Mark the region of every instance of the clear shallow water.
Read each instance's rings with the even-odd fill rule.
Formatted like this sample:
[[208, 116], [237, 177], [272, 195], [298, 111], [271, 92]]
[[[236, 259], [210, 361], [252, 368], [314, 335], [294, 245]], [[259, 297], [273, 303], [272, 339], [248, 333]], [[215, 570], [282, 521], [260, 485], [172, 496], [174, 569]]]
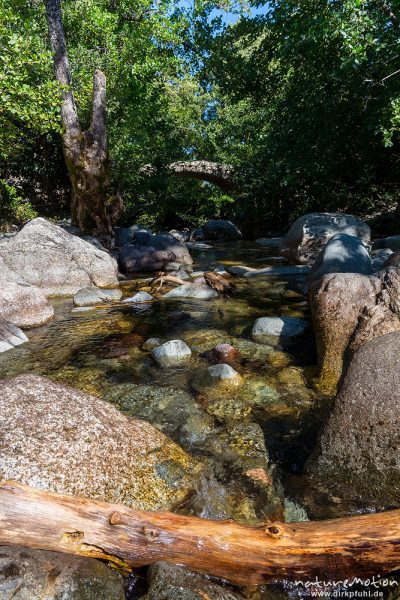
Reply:
[[[302, 519], [306, 514], [299, 503], [304, 497], [302, 467], [315, 442], [317, 430], [326, 411], [326, 405], [313, 389], [310, 382], [315, 371], [315, 351], [311, 333], [297, 345], [286, 348], [255, 343], [250, 338], [250, 331], [255, 319], [262, 316], [283, 315], [309, 318], [307, 303], [302, 292], [303, 277], [275, 277], [234, 278], [238, 293], [231, 299], [219, 298], [210, 301], [190, 300], [165, 300], [161, 297], [167, 288], [157, 292], [144, 278], [123, 284], [124, 295], [128, 296], [140, 289], [150, 291], [158, 300], [153, 304], [136, 308], [127, 305], [72, 313], [72, 300], [55, 301], [56, 316], [52, 322], [29, 333], [30, 343], [0, 355], [0, 378], [27, 372], [34, 372], [65, 383], [114, 403], [126, 413], [149, 421], [173, 438], [204, 465], [204, 474], [197, 490], [179, 510], [211, 518], [232, 518], [245, 523], [259, 523], [269, 518]], [[195, 261], [194, 270], [213, 270], [216, 266], [241, 264], [260, 268], [277, 263], [272, 251], [253, 244], [243, 243], [215, 244], [210, 250], [192, 251]], [[213, 389], [205, 384], [207, 368], [211, 363], [207, 352], [220, 342], [229, 342], [240, 352], [240, 358], [234, 366], [245, 379], [242, 387], [229, 390]], [[160, 369], [148, 353], [141, 349], [143, 342], [150, 337], [184, 340], [193, 351], [191, 360], [180, 368]], [[317, 490], [312, 490], [308, 504], [313, 507], [309, 516], [319, 518], [334, 515], [338, 507]]]

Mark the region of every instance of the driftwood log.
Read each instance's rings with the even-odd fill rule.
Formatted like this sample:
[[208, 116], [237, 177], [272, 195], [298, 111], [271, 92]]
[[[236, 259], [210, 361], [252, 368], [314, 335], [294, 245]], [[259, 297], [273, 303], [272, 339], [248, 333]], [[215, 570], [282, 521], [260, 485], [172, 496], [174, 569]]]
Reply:
[[215, 290], [221, 295], [225, 295], [229, 296], [233, 295], [236, 291], [236, 285], [226, 279], [221, 275], [214, 272], [204, 272], [204, 278], [208, 286]]
[[400, 567], [400, 510], [324, 521], [283, 524], [278, 522], [259, 527], [242, 526], [229, 521], [215, 521], [163, 512], [150, 512], [136, 511], [124, 506], [46, 492], [11, 482], [0, 484], [0, 545], [17, 545], [103, 559], [124, 570], [163, 561], [185, 566], [194, 571], [215, 576], [239, 585], [255, 585], [277, 580], [339, 579], [382, 575]]

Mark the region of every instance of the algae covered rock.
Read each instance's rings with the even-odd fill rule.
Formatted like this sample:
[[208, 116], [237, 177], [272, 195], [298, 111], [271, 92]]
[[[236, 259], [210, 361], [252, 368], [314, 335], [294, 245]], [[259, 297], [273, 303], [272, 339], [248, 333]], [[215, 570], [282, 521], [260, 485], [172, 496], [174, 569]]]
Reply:
[[69, 387], [51, 382], [45, 378], [32, 375], [25, 375], [0, 382], [0, 478], [13, 480], [38, 488], [71, 495], [83, 496], [110, 502], [119, 502], [138, 509], [170, 509], [184, 499], [191, 490], [198, 472], [197, 464], [179, 447], [148, 423], [126, 417], [110, 404]]
[[98, 560], [41, 550], [36, 550], [14, 546], [2, 546], [0, 550], [0, 597], [4, 600], [124, 600], [125, 596], [123, 579], [117, 572]]

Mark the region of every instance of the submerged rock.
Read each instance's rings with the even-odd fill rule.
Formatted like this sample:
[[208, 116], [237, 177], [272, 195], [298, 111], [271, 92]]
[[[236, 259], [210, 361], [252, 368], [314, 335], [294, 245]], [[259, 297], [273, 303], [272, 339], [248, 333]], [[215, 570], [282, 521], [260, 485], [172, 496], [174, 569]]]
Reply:
[[205, 576], [194, 573], [184, 568], [166, 563], [161, 562], [153, 564], [149, 569], [148, 574], [149, 592], [142, 600], [243, 600], [243, 596], [239, 592], [235, 592], [233, 588], [229, 586], [219, 585]]
[[46, 296], [72, 296], [82, 288], [94, 285], [100, 287], [118, 287], [118, 270], [116, 261], [106, 252], [102, 251], [80, 238], [69, 233], [62, 228], [41, 218], [36, 218], [23, 227], [21, 231], [5, 245], [0, 247], [0, 256], [8, 267], [19, 274], [24, 281], [41, 289]]
[[10, 322], [19, 327], [29, 328], [42, 325], [54, 316], [54, 310], [42, 290], [27, 283], [16, 273], [8, 268], [0, 256], [0, 317]]
[[169, 292], [164, 295], [164, 298], [185, 298], [204, 299], [206, 300], [218, 297], [218, 292], [217, 292], [206, 284], [199, 282], [190, 283], [184, 284], [175, 288]]
[[149, 338], [149, 339], [145, 341], [142, 347], [143, 350], [147, 351], [151, 351], [164, 343], [165, 343], [166, 340], [159, 338]]
[[86, 287], [81, 289], [75, 294], [74, 298], [74, 302], [75, 306], [80, 307], [88, 307], [107, 303], [118, 302], [122, 297], [122, 292], [120, 289], [102, 290], [96, 287]]
[[188, 361], [191, 356], [191, 350], [182, 340], [171, 340], [157, 347], [152, 350], [152, 355], [155, 361], [162, 367], [166, 367], [177, 366]]
[[216, 360], [221, 363], [229, 363], [233, 362], [239, 358], [239, 352], [231, 344], [227, 343], [221, 343], [213, 348], [212, 352], [215, 359]]
[[124, 581], [122, 576], [102, 562], [94, 559], [41, 550], [35, 550], [23, 547], [13, 546], [2, 546], [0, 550], [0, 597], [5, 600], [125, 600]]
[[400, 415], [399, 411], [400, 395], [400, 332], [393, 332], [368, 342], [356, 352], [351, 362], [330, 416], [321, 436], [318, 454], [308, 465], [308, 472], [337, 488], [334, 493], [357, 498], [364, 508], [382, 508], [400, 505]]
[[295, 221], [284, 238], [282, 242], [280, 251], [283, 256], [295, 263], [312, 265], [317, 256], [326, 243], [336, 234], [341, 233], [356, 237], [366, 244], [369, 244], [371, 233], [370, 228], [367, 223], [352, 215], [343, 213], [308, 213]]
[[16, 326], [11, 323], [0, 319], [0, 353], [14, 348], [28, 341], [28, 337]]
[[82, 496], [109, 502], [121, 503], [142, 510], [170, 509], [181, 501], [190, 493], [198, 473], [198, 465], [179, 447], [148, 423], [128, 418], [108, 403], [66, 386], [54, 383], [42, 377], [31, 375], [25, 375], [0, 382], [0, 406], [2, 417], [0, 425], [0, 476], [3, 481], [9, 479], [34, 487], [69, 495]]
[[129, 304], [153, 302], [155, 298], [148, 293], [143, 291], [135, 294], [134, 296], [124, 299], [123, 302]]
[[243, 384], [243, 380], [239, 373], [227, 364], [218, 364], [212, 366], [208, 368], [208, 376], [211, 383], [215, 385], [226, 385], [233, 386], [237, 387]]
[[295, 317], [263, 317], [258, 319], [257, 319], [253, 326], [251, 334], [253, 340], [263, 343], [269, 343], [276, 341], [277, 338], [282, 341], [297, 337], [303, 335], [310, 324], [303, 319]]

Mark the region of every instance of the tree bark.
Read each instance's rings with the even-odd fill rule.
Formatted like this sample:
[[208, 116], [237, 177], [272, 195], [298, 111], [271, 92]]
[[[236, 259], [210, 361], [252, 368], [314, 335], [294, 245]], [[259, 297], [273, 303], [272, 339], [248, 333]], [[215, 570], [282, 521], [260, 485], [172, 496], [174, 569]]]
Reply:
[[317, 522], [289, 523], [268, 523], [260, 527], [242, 526], [229, 521], [215, 521], [163, 512], [135, 511], [125, 506], [47, 492], [10, 482], [0, 484], [0, 545], [18, 545], [104, 559], [124, 570], [161, 561], [182, 565], [194, 571], [219, 577], [238, 585], [255, 585], [277, 580], [326, 580], [376, 576], [398, 569], [400, 565], [400, 510]]
[[181, 161], [170, 164], [168, 168], [170, 172], [179, 177], [193, 178], [195, 179], [207, 181], [216, 185], [225, 191], [230, 192], [234, 191], [238, 189], [238, 183], [235, 181], [233, 168], [229, 165], [203, 160], [199, 161]]
[[63, 26], [60, 0], [46, 0], [46, 11], [50, 43], [54, 56], [55, 77], [62, 87], [62, 96], [61, 115], [63, 127], [62, 139], [66, 163], [72, 187], [72, 199], [71, 210], [73, 223], [84, 232], [97, 236], [110, 246], [113, 235], [113, 222], [119, 214], [121, 208], [121, 201], [118, 195], [113, 195], [111, 191], [110, 164], [107, 147], [106, 122], [106, 77], [99, 69], [94, 72], [92, 122], [88, 130], [82, 131], [71, 86], [71, 78]]

